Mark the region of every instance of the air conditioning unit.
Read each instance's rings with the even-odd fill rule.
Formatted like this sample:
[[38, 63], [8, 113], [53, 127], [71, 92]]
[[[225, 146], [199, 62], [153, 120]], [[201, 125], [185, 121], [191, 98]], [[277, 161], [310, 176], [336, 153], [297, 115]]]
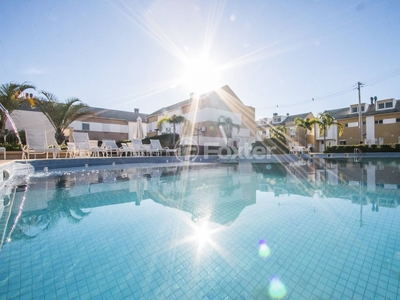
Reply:
[[204, 132], [206, 131], [206, 127], [201, 127], [201, 131]]

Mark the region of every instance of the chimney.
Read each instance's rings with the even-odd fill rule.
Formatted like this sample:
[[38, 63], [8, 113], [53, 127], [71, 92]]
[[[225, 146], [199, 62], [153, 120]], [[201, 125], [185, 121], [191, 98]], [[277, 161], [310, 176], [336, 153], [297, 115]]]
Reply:
[[192, 92], [191, 94], [190, 92], [190, 99], [193, 100], [198, 100], [198, 95], [196, 93]]
[[139, 113], [139, 108], [134, 108], [134, 113]]

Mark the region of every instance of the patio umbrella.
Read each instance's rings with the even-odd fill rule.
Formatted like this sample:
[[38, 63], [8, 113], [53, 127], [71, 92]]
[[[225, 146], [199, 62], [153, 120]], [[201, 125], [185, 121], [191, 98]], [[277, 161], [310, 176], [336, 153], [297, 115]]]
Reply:
[[142, 119], [139, 115], [137, 119], [137, 120], [135, 136], [136, 139], [143, 139], [144, 137], [143, 128]]

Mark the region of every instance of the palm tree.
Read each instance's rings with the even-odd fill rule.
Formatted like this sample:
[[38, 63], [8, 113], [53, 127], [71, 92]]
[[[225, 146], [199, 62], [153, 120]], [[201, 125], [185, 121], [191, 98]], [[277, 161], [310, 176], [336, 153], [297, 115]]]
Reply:
[[182, 116], [176, 116], [175, 114], [170, 117], [164, 116], [159, 120], [157, 124], [157, 128], [160, 130], [162, 129], [162, 125], [166, 122], [173, 125], [173, 145], [175, 145], [175, 141], [176, 125], [183, 123], [186, 119]]
[[45, 91], [40, 92], [45, 96], [39, 99], [35, 99], [35, 104], [44, 114], [50, 122], [55, 130], [55, 138], [58, 144], [62, 144], [65, 139], [64, 130], [74, 121], [84, 116], [87, 116], [95, 114], [88, 108], [90, 107], [83, 103], [77, 98], [71, 98], [67, 99], [64, 103], [59, 102], [56, 96], [52, 94]]
[[220, 116], [218, 119], [218, 126], [223, 128], [223, 130], [227, 139], [227, 147], [229, 138], [233, 138], [232, 137], [233, 128], [236, 128], [239, 133], [240, 127], [238, 124], [233, 123], [232, 119], [230, 117]]
[[323, 135], [324, 137], [324, 147], [326, 151], [326, 133], [329, 128], [334, 125], [336, 125], [339, 129], [339, 136], [341, 136], [343, 132], [343, 125], [335, 120], [329, 113], [325, 112], [324, 113], [320, 113], [313, 121], [314, 123], [319, 125], [319, 135]]
[[286, 145], [286, 138], [285, 136], [287, 132], [287, 128], [283, 125], [280, 125], [276, 126], [270, 125], [269, 131], [271, 139], [272, 138], [274, 138], [282, 141], [284, 145], [285, 143]]
[[[7, 84], [2, 84], [0, 87], [0, 102], [4, 108], [8, 111], [8, 114], [11, 114], [14, 110], [18, 108], [23, 101], [26, 101], [26, 98], [20, 97], [23, 92], [28, 89], [35, 89], [35, 86], [25, 82], [21, 84], [11, 82]], [[7, 118], [5, 112], [0, 109], [0, 136], [3, 136], [5, 139], [5, 127]]]
[[315, 121], [308, 118], [303, 119], [298, 117], [296, 117], [294, 121], [294, 123], [297, 131], [298, 130], [301, 128], [305, 130], [305, 147], [307, 147], [307, 132], [312, 130], [312, 125], [316, 124], [315, 123]]

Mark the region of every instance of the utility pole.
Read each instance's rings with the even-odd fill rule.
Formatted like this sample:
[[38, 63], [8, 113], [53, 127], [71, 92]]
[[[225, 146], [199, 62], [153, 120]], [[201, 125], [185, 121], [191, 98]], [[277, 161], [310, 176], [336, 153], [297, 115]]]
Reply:
[[362, 127], [363, 125], [362, 118], [361, 101], [361, 93], [360, 95], [361, 86], [364, 85], [360, 82], [359, 81], [357, 85], [358, 93], [358, 98], [359, 102], [358, 104], [359, 122], [360, 140], [360, 144], [363, 143], [363, 131]]

